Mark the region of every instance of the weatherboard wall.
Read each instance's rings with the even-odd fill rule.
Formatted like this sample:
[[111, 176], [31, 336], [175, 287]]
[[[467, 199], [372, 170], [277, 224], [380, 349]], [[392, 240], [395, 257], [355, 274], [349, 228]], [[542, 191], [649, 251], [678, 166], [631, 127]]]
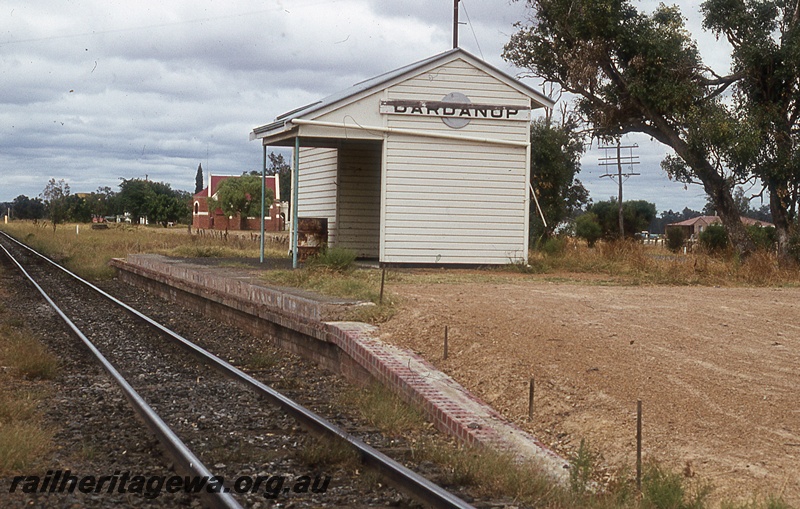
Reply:
[[335, 243], [337, 235], [337, 185], [338, 154], [336, 149], [320, 148], [300, 148], [300, 165], [298, 193], [298, 217], [322, 217], [328, 219], [328, 240], [331, 244]]
[[[389, 135], [386, 146], [383, 232], [381, 260], [388, 263], [435, 263], [500, 264], [527, 260], [528, 189], [528, 160], [526, 147], [467, 141], [446, 140], [427, 136]], [[530, 108], [530, 98], [488, 74], [461, 60], [456, 60], [389, 88], [386, 96], [391, 100], [439, 101], [452, 91], [465, 93], [474, 104], [501, 104]], [[473, 118], [468, 125], [460, 129], [449, 128], [438, 117], [387, 115], [387, 127], [526, 143], [529, 138], [528, 121]]]
[[[534, 104], [530, 93], [516, 86], [512, 78], [487, 71], [468, 59], [454, 58], [403, 76], [399, 74], [381, 89], [366, 89], [304, 117], [313, 123], [299, 125], [298, 134], [305, 143], [339, 148], [303, 148], [300, 153], [299, 216], [328, 218], [329, 244], [353, 249], [362, 257], [378, 257], [381, 262], [403, 264], [499, 264], [526, 261], [529, 211], [529, 109]], [[392, 103], [423, 101], [427, 105], [443, 101], [451, 93], [464, 94], [475, 108], [462, 110], [470, 123], [458, 129], [448, 126], [439, 115], [423, 106], [419, 112], [396, 111]], [[526, 114], [495, 119], [485, 114], [517, 108]]]
[[338, 193], [337, 224], [337, 233], [335, 245], [353, 250], [362, 258], [378, 258], [380, 242], [381, 144], [345, 143], [339, 153], [339, 172], [337, 188]]

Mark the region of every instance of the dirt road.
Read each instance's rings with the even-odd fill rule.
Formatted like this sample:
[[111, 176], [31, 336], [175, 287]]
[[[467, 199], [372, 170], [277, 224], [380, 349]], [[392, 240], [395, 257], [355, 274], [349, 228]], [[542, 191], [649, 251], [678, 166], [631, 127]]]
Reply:
[[[397, 284], [391, 290], [402, 298], [402, 310], [380, 329], [384, 340], [416, 350], [517, 424], [524, 427], [565, 456], [576, 450], [582, 437], [603, 456], [609, 467], [635, 467], [635, 400], [643, 400], [644, 454], [703, 482], [714, 484], [713, 500], [749, 499], [755, 494], [779, 494], [795, 506], [800, 505], [800, 288], [634, 287], [546, 282], [521, 278], [517, 281], [483, 284]], [[528, 381], [533, 374], [536, 380], [535, 420], [527, 423]], [[450, 357], [442, 361], [444, 325], [449, 326]]]

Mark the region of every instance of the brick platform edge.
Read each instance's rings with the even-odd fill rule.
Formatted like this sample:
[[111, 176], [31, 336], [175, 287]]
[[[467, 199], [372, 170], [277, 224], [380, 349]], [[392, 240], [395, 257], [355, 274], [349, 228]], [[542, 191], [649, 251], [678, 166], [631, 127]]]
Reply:
[[535, 461], [549, 477], [563, 483], [567, 483], [569, 463], [547, 448], [533, 436], [509, 422], [459, 384], [417, 354], [385, 343], [378, 339], [378, 328], [361, 322], [322, 321], [340, 313], [339, 305], [316, 301], [307, 297], [288, 294], [280, 289], [251, 283], [247, 279], [215, 274], [213, 270], [181, 263], [158, 255], [130, 255], [127, 260], [113, 260], [112, 265], [119, 270], [137, 275], [257, 316], [320, 341], [335, 345], [341, 352], [375, 379], [407, 402], [421, 408], [437, 429], [468, 445], [481, 445], [511, 453], [520, 459]]

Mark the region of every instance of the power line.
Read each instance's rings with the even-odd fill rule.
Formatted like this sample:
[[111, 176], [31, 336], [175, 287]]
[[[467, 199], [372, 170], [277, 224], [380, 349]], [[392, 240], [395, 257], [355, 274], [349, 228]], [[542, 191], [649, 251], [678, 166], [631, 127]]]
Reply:
[[[598, 147], [604, 151], [604, 157], [600, 158], [599, 166], [604, 167], [616, 166], [618, 170], [616, 174], [610, 172], [600, 176], [599, 178], [608, 177], [612, 179], [618, 179], [618, 220], [620, 232], [620, 238], [624, 238], [623, 205], [623, 182], [632, 176], [637, 176], [641, 173], [633, 173], [633, 166], [639, 164], [639, 156], [633, 154], [633, 150], [638, 148], [638, 144], [623, 146], [619, 143], [615, 146]], [[607, 155], [609, 150], [615, 150], [616, 156], [611, 156]], [[623, 148], [629, 150], [629, 155], [622, 155]], [[623, 164], [628, 166], [628, 172], [623, 173]]]
[[470, 28], [472, 32], [479, 52], [481, 57], [481, 59], [485, 60], [483, 53], [477, 38], [473, 23], [471, 21], [467, 8], [466, 4], [466, 0], [461, 0]]

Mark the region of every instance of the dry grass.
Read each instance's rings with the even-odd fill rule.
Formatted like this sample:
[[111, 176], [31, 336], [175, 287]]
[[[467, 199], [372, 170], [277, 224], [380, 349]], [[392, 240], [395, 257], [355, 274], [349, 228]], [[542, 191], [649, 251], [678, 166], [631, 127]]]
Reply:
[[542, 274], [556, 274], [582, 280], [582, 275], [605, 276], [604, 282], [620, 284], [650, 284], [725, 286], [736, 285], [775, 286], [800, 284], [800, 272], [797, 267], [781, 263], [775, 254], [761, 251], [752, 254], [742, 261], [729, 252], [715, 255], [704, 253], [675, 254], [660, 246], [647, 245], [631, 242], [600, 243], [594, 250], [575, 243], [556, 256], [535, 252], [530, 253], [530, 272]]
[[[376, 305], [354, 307], [346, 318], [347, 320], [358, 321], [375, 324], [385, 322], [393, 316], [396, 310], [397, 298], [388, 291], [384, 291], [383, 302], [380, 302], [381, 273], [380, 269], [352, 268], [345, 270], [335, 270], [325, 266], [312, 265], [296, 270], [275, 270], [264, 273], [261, 279], [267, 283], [280, 286], [286, 286], [304, 289], [323, 295], [365, 302], [370, 302]], [[387, 272], [387, 283], [390, 278]], [[397, 282], [397, 277], [391, 279]]]
[[[252, 235], [245, 234], [237, 235], [231, 234], [224, 238], [206, 236], [190, 235], [186, 229], [121, 225], [113, 225], [107, 230], [93, 230], [87, 225], [80, 225], [80, 232], [76, 234], [76, 225], [61, 225], [55, 232], [50, 228], [27, 221], [18, 221], [0, 225], [1, 229], [50, 257], [85, 278], [97, 280], [113, 278], [114, 270], [107, 265], [112, 258], [123, 258], [132, 253], [154, 253], [182, 257], [242, 257], [259, 258], [260, 242]], [[266, 242], [265, 255], [272, 257], [286, 257], [286, 245], [275, 242]]]
[[0, 393], [0, 424], [8, 424], [17, 421], [25, 421], [30, 420], [35, 417], [39, 398], [39, 394], [28, 391], [16, 391], [12, 394]]
[[4, 363], [12, 369], [18, 376], [30, 379], [51, 380], [58, 374], [58, 359], [43, 345], [27, 331], [18, 331], [0, 325], [0, 358], [4, 359]]
[[410, 433], [420, 429], [425, 426], [425, 420], [422, 414], [416, 409], [404, 403], [385, 387], [379, 384], [374, 384], [367, 387], [354, 389], [340, 395], [337, 405], [348, 408], [357, 408], [363, 418], [373, 426], [393, 435]]
[[[42, 459], [51, 449], [53, 432], [44, 425], [39, 407], [48, 396], [48, 384], [39, 380], [51, 379], [57, 372], [57, 362], [54, 356], [23, 327], [23, 321], [4, 307], [0, 311], [0, 367], [0, 416], [0, 475], [24, 472], [41, 463]], [[0, 299], [8, 298], [8, 290], [0, 287]]]
[[40, 462], [42, 456], [46, 454], [51, 448], [52, 432], [44, 428], [35, 421], [17, 421], [3, 425], [3, 431], [0, 435], [0, 473], [13, 473], [29, 470]]
[[[555, 485], [535, 464], [521, 461], [509, 452], [497, 451], [481, 447], [465, 447], [433, 434], [419, 411], [403, 402], [384, 387], [375, 385], [365, 388], [352, 390], [340, 396], [337, 404], [355, 408], [365, 420], [389, 436], [403, 436], [410, 445], [410, 464], [432, 462], [442, 467], [441, 475], [433, 480], [441, 485], [458, 484], [472, 487], [473, 495], [489, 498], [496, 501], [507, 500], [509, 506], [603, 509], [621, 508], [638, 509], [702, 509], [709, 507], [708, 496], [711, 489], [700, 481], [687, 479], [682, 473], [669, 471], [654, 462], [646, 465], [641, 493], [636, 490], [635, 483], [629, 471], [615, 473], [607, 484], [601, 484], [596, 466], [597, 453], [582, 445], [581, 451], [569, 460], [573, 469], [569, 486]], [[724, 509], [782, 509], [791, 507], [779, 498], [772, 497], [764, 499], [755, 499], [744, 506], [723, 502]], [[340, 455], [314, 449], [312, 445], [312, 458], [321, 463], [331, 460], [316, 460], [315, 455], [334, 454], [333, 462], [340, 462], [348, 458], [346, 451], [338, 451]]]
[[340, 440], [335, 440], [321, 437], [309, 436], [304, 445], [297, 450], [298, 457], [309, 466], [322, 468], [336, 466], [348, 470], [356, 470], [361, 464], [358, 453], [348, 444]]

